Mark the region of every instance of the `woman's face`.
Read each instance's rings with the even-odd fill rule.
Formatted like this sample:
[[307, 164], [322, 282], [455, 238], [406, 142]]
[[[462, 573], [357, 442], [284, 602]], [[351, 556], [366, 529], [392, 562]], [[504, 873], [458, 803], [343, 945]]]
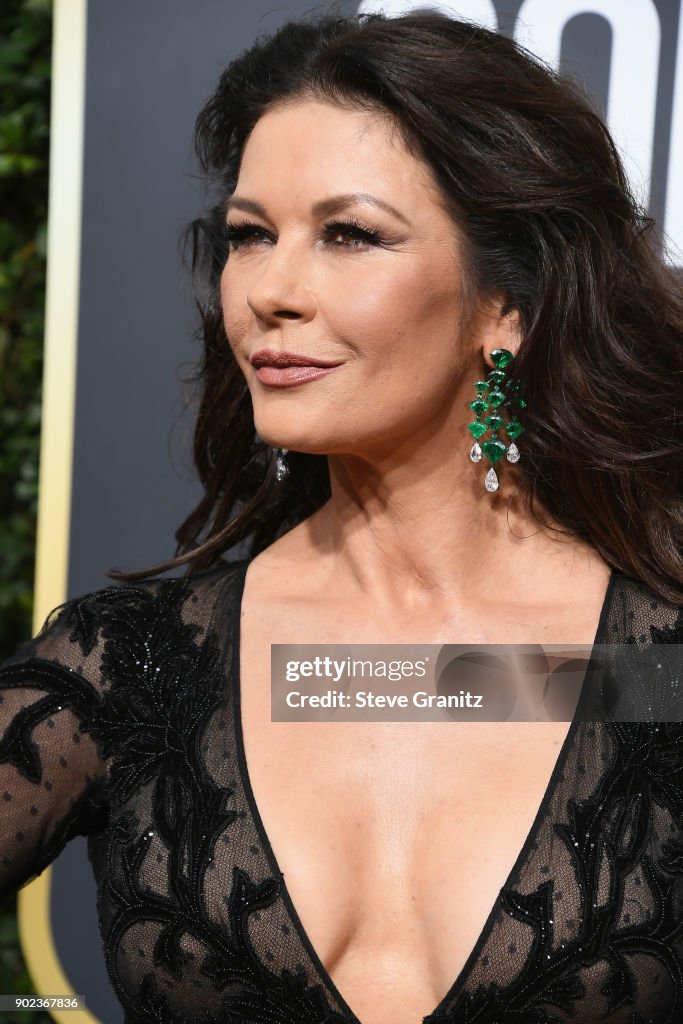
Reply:
[[[258, 121], [246, 145], [235, 190], [228, 209], [230, 249], [220, 284], [227, 336], [250, 387], [257, 433], [269, 444], [310, 453], [349, 453], [378, 457], [442, 436], [452, 452], [456, 427], [463, 431], [472, 414], [466, 404], [481, 365], [472, 335], [461, 330], [460, 256], [456, 226], [442, 207], [428, 166], [412, 156], [386, 119], [318, 101], [304, 100], [270, 110]], [[326, 373], [292, 385], [291, 376], [315, 372], [260, 369], [249, 360], [263, 348], [338, 364]], [[491, 349], [501, 342], [491, 337]]]

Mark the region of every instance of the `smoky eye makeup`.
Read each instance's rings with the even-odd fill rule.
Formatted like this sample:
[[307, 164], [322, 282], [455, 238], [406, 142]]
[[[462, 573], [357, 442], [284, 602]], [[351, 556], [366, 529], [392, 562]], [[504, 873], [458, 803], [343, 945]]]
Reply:
[[[386, 243], [378, 227], [365, 225], [354, 217], [327, 221], [322, 227], [322, 240], [324, 244], [336, 248], [358, 249], [367, 246], [378, 246]], [[225, 222], [225, 235], [229, 250], [235, 250], [252, 246], [261, 242], [274, 239], [273, 233], [261, 225], [248, 220], [232, 218]]]

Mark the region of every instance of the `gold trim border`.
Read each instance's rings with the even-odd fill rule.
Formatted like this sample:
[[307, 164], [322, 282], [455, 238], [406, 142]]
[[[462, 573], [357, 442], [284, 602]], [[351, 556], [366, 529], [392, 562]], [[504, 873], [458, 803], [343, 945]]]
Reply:
[[[43, 388], [33, 626], [36, 634], [50, 610], [67, 598], [77, 357], [85, 92], [87, 0], [54, 0], [47, 257], [46, 312], [45, 322]], [[37, 995], [75, 995], [56, 951], [50, 916], [51, 867], [18, 893], [18, 922], [20, 945]], [[58, 1024], [102, 1024], [91, 1012], [53, 1009], [48, 1012]]]

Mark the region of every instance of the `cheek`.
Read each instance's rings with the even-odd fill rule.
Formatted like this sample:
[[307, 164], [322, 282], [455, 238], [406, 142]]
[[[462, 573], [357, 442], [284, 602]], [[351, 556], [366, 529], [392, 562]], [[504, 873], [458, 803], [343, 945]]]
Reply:
[[393, 365], [401, 367], [406, 359], [413, 360], [418, 348], [426, 363], [452, 358], [458, 346], [461, 305], [457, 276], [452, 265], [442, 266], [436, 261], [403, 260], [397, 255], [386, 268], [374, 267], [354, 283], [345, 278], [337, 281], [327, 291], [328, 302], [324, 306], [326, 319], [340, 335], [357, 344], [365, 356], [379, 355], [387, 372]]
[[246, 291], [240, 284], [240, 276], [231, 268], [226, 265], [220, 279], [220, 297], [225, 328], [228, 339], [233, 347], [247, 331], [250, 317], [250, 312], [246, 298]]
[[360, 263], [346, 268], [346, 272], [327, 276], [320, 291], [320, 309], [329, 325], [339, 337], [345, 338], [353, 347], [358, 347], [366, 357], [387, 347], [393, 347], [403, 334], [406, 320], [406, 309], [410, 307], [412, 295], [406, 294], [406, 286], [410, 287], [410, 279], [400, 266], [390, 264], [384, 268], [377, 265], [363, 267]]

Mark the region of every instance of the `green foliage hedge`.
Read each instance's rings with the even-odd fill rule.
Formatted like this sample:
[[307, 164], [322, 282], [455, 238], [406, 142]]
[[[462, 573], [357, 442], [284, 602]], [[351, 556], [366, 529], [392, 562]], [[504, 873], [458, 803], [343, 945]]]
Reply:
[[0, 655], [11, 651], [31, 628], [41, 395], [48, 170], [51, 33], [51, 4], [45, 0], [4, 0], [0, 7], [0, 230], [0, 566]]

